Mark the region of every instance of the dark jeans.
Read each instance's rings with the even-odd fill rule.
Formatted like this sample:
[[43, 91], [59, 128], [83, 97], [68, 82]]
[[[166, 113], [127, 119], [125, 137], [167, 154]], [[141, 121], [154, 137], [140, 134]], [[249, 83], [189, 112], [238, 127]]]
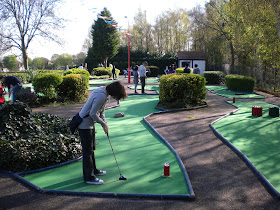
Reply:
[[16, 98], [16, 94], [22, 87], [22, 85], [20, 84], [16, 84], [12, 89], [12, 93], [11, 98], [12, 102], [15, 102]]
[[141, 85], [142, 89], [142, 93], [144, 93], [145, 83], [145, 77], [140, 77]]
[[117, 78], [116, 73], [114, 72], [112, 72], [113, 79]]
[[95, 129], [79, 129], [79, 135], [81, 140], [83, 156], [83, 171], [84, 181], [88, 181], [95, 178], [97, 177], [94, 174], [98, 173], [98, 169], [96, 167], [94, 152], [95, 148]]

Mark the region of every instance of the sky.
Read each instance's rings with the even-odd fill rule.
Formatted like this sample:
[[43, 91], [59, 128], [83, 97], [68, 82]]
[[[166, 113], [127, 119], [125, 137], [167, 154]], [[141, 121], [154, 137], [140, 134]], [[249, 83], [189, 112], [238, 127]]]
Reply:
[[146, 11], [147, 21], [152, 24], [153, 24], [156, 17], [165, 11], [172, 10], [176, 8], [183, 8], [189, 10], [198, 5], [204, 6], [207, 0], [155, 0], [154, 1], [150, 0], [63, 0], [60, 6], [58, 13], [59, 15], [68, 20], [65, 28], [59, 30], [59, 36], [64, 42], [63, 47], [53, 42], [48, 42], [42, 39], [37, 38], [31, 42], [28, 52], [28, 56], [32, 59], [36, 57], [44, 57], [50, 59], [53, 54], [60, 54], [67, 53], [73, 55], [78, 54], [82, 49], [85, 40], [88, 36], [90, 28], [94, 21], [97, 20], [97, 15], [102, 11], [104, 7], [107, 7], [113, 17], [123, 29], [127, 29], [128, 25], [132, 26], [134, 17], [137, 13], [139, 9]]

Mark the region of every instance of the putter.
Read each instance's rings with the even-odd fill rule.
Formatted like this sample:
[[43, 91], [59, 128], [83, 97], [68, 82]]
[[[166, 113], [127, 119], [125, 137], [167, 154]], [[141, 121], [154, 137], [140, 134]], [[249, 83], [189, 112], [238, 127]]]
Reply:
[[121, 173], [117, 160], [112, 146], [109, 136], [108, 132], [107, 135], [111, 148], [116, 162], [120, 175], [119, 181], [120, 180], [127, 180], [127, 178], [122, 175], [121, 174]]

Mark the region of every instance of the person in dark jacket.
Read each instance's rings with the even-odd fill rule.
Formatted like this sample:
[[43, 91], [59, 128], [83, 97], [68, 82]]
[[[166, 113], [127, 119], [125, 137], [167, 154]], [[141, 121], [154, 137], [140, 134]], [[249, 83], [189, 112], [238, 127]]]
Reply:
[[22, 83], [17, 77], [13, 76], [9, 76], [3, 77], [5, 76], [0, 76], [0, 80], [4, 85], [4, 86], [8, 87], [9, 97], [11, 96], [12, 103], [13, 102], [15, 102], [15, 95], [22, 87]]

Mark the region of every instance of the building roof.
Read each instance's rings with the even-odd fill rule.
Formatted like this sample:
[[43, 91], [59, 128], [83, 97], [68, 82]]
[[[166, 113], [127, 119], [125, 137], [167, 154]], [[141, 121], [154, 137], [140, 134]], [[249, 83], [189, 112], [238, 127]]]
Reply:
[[204, 60], [208, 59], [206, 57], [206, 53], [203, 51], [180, 51], [177, 53], [178, 59], [179, 60]]

